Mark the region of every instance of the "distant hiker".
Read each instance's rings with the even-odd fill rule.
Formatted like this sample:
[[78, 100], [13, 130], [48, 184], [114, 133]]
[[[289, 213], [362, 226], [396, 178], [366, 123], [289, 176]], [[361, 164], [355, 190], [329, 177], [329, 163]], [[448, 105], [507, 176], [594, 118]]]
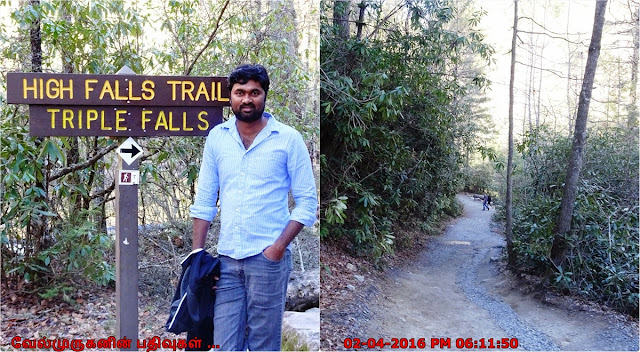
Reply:
[[487, 193], [485, 192], [483, 196], [483, 211], [484, 211], [486, 207], [486, 210], [489, 210], [488, 201], [489, 203], [489, 197]]
[[491, 194], [487, 194], [487, 203], [488, 207], [492, 206], [492, 199], [490, 195]]

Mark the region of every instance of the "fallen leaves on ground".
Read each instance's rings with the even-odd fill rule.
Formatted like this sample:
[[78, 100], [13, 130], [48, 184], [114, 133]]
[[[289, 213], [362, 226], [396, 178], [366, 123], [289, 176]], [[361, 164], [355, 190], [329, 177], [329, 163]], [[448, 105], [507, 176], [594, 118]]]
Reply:
[[[97, 340], [115, 336], [116, 326], [116, 290], [112, 288], [97, 287], [80, 289], [74, 293], [73, 304], [60, 299], [43, 299], [38, 295], [9, 288], [3, 285], [2, 290], [2, 299], [0, 307], [0, 349], [12, 348], [11, 342], [17, 335], [22, 339], [38, 339], [46, 337], [48, 339], [79, 339], [85, 341], [89, 339]], [[166, 332], [164, 327], [168, 316], [170, 296], [164, 299], [139, 295], [139, 306], [138, 310], [139, 328], [139, 339], [148, 339], [157, 336], [162, 340], [167, 339], [184, 339], [186, 334], [176, 335]]]
[[[404, 231], [402, 235], [406, 245], [395, 250], [395, 255], [382, 257], [379, 261], [379, 266], [386, 270], [380, 270], [370, 261], [364, 258], [355, 256], [345, 249], [350, 246], [343, 241], [325, 241], [321, 243], [321, 294], [320, 298], [321, 318], [320, 334], [321, 338], [321, 350], [344, 350], [344, 342], [346, 338], [358, 338], [366, 340], [368, 338], [360, 328], [361, 324], [372, 317], [367, 304], [377, 295], [379, 286], [386, 278], [385, 271], [404, 266], [412, 261], [423, 252], [428, 243], [429, 238], [419, 231]], [[444, 221], [442, 227], [446, 226], [448, 222]]]
[[359, 324], [367, 318], [368, 310], [365, 303], [377, 289], [372, 284], [374, 278], [382, 273], [376, 271], [372, 263], [363, 258], [355, 257], [346, 252], [343, 245], [335, 243], [321, 243], [321, 295], [320, 299], [321, 317], [320, 331], [321, 341], [321, 350], [331, 350], [344, 349], [344, 338], [361, 337], [358, 328]]

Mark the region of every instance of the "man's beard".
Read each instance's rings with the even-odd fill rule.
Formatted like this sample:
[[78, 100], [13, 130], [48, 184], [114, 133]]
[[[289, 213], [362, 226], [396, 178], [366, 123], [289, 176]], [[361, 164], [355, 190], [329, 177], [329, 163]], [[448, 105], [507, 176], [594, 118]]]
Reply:
[[242, 109], [248, 105], [245, 105], [240, 106], [238, 110], [233, 110], [234, 113], [237, 119], [244, 122], [254, 122], [258, 120], [262, 117], [264, 110], [264, 108], [260, 110], [256, 109], [254, 104], [249, 105], [249, 106], [253, 107], [253, 111], [249, 113], [243, 112]]

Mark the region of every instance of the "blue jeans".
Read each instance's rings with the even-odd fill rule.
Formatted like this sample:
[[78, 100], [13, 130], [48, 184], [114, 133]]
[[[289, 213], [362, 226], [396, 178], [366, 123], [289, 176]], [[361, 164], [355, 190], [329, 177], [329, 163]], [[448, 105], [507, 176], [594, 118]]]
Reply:
[[485, 209], [485, 207], [488, 211], [489, 209], [488, 203], [487, 201], [483, 201], [483, 212]]
[[283, 259], [277, 262], [268, 259], [261, 253], [254, 256], [239, 260], [220, 255], [221, 269], [220, 279], [217, 284], [214, 317], [214, 344], [220, 346], [219, 350], [234, 351], [244, 351], [248, 349], [252, 351], [275, 351], [281, 349], [281, 336], [282, 322], [285, 305], [287, 285], [292, 267], [291, 252], [287, 250]]

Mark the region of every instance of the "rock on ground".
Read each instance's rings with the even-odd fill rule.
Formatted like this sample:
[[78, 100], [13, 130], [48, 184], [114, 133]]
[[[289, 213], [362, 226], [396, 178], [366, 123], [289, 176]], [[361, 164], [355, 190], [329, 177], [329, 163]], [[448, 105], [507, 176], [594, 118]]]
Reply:
[[304, 312], [298, 312], [288, 311], [284, 312], [283, 330], [287, 330], [287, 329], [295, 331], [300, 341], [308, 346], [310, 351], [318, 351], [320, 346], [320, 308], [312, 308]]
[[303, 311], [315, 307], [319, 307], [320, 283], [319, 272], [319, 268], [315, 268], [315, 269], [302, 272], [300, 271], [295, 271], [291, 273], [287, 291], [287, 300], [285, 309], [289, 311]]

